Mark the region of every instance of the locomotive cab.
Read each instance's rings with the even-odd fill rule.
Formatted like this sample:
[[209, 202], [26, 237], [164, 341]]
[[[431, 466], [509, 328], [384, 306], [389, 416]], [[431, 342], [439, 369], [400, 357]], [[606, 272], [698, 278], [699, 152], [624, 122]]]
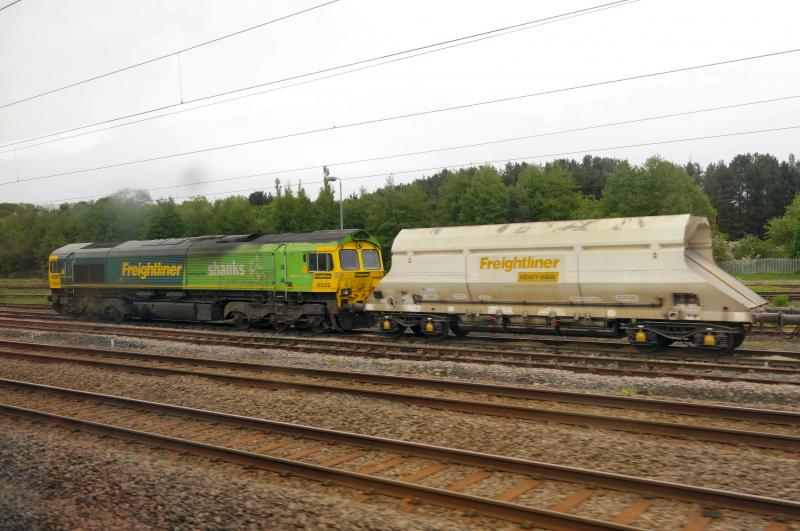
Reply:
[[62, 277], [65, 273], [66, 269], [66, 261], [54, 255], [49, 257], [48, 271], [49, 285], [50, 289], [60, 289], [62, 284]]

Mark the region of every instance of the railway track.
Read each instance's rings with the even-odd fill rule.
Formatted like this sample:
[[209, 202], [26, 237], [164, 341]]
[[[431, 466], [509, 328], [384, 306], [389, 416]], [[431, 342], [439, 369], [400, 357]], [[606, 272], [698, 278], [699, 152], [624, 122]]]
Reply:
[[[110, 370], [117, 370], [163, 376], [195, 376], [231, 384], [272, 389], [285, 388], [310, 392], [347, 394], [371, 399], [397, 402], [435, 409], [489, 415], [524, 420], [543, 421], [644, 434], [759, 447], [800, 453], [800, 438], [796, 434], [800, 421], [800, 413], [620, 397], [610, 395], [574, 393], [533, 389], [523, 387], [335, 370], [288, 366], [140, 352], [135, 352], [12, 341], [0, 341], [0, 357], [43, 362], [70, 363]], [[631, 411], [654, 413], [657, 419], [626, 417]], [[728, 427], [714, 427], [713, 422], [724, 418]], [[588, 412], [589, 407], [601, 408], [600, 414]], [[669, 416], [680, 416], [677, 423]], [[562, 403], [561, 407], [552, 407], [552, 403]], [[573, 405], [572, 409], [564, 408], [564, 404]]]
[[[446, 341], [447, 345], [480, 346], [484, 348], [500, 348], [510, 344], [521, 349], [526, 348], [525, 342], [543, 345], [586, 347], [598, 348], [605, 352], [623, 352], [627, 356], [646, 358], [648, 354], [637, 351], [627, 340], [600, 340], [589, 338], [490, 332], [477, 331], [464, 338], [451, 337]], [[733, 353], [722, 356], [706, 352], [698, 353], [696, 349], [686, 347], [674, 346], [658, 352], [659, 359], [706, 361], [710, 359], [740, 360], [745, 363], [763, 363], [763, 360], [752, 359], [757, 356], [777, 355], [796, 358], [796, 365], [800, 366], [800, 352], [763, 350], [740, 348]], [[29, 304], [10, 304], [0, 303], [0, 317], [19, 318], [46, 318], [62, 321], [75, 321], [75, 319], [56, 314], [49, 305]], [[218, 329], [230, 329], [231, 324], [211, 323], [189, 323], [177, 321], [139, 321], [133, 320], [126, 323], [135, 326], [164, 327], [175, 327], [199, 330]], [[753, 335], [782, 335], [782, 331], [768, 325], [754, 328]], [[381, 334], [362, 330], [358, 336], [388, 342], [387, 338]], [[408, 334], [392, 341], [402, 341], [431, 342], [421, 338]], [[283, 335], [302, 334], [302, 332], [286, 331]], [[269, 330], [258, 330], [264, 334], [270, 334]]]
[[453, 345], [438, 343], [373, 341], [317, 336], [296, 336], [231, 333], [203, 330], [108, 324], [101, 323], [61, 322], [0, 317], [0, 326], [21, 329], [159, 339], [200, 344], [255, 348], [277, 348], [304, 352], [345, 356], [366, 356], [413, 360], [439, 360], [553, 369], [583, 373], [651, 377], [670, 377], [684, 379], [703, 379], [726, 382], [738, 381], [755, 383], [800, 385], [800, 369], [795, 360], [758, 360], [759, 365], [723, 362], [675, 361], [649, 358], [645, 359], [617, 356], [615, 351], [604, 350], [592, 344], [505, 349]]
[[[641, 529], [635, 523], [664, 504], [669, 504], [672, 523], [685, 529], [701, 529], [714, 522], [745, 521], [772, 531], [785, 531], [800, 520], [800, 502], [738, 493], [450, 448], [306, 426], [10, 380], [0, 379], [0, 414], [42, 421], [78, 430], [243, 465], [360, 490], [363, 496], [380, 494], [401, 499], [404, 505], [423, 503], [458, 509], [467, 517], [481, 515], [519, 523], [524, 529], [536, 526], [551, 529]], [[581, 517], [581, 505], [600, 497], [616, 499], [618, 504], [605, 502], [606, 512], [602, 517]], [[557, 492], [560, 500], [546, 507], [538, 506], [532, 493], [549, 490]]]
[[758, 291], [757, 293], [761, 296], [768, 299], [779, 296], [783, 295], [787, 296], [790, 301], [800, 300], [800, 291], [796, 290], [775, 290], [771, 291]]
[[[646, 359], [678, 361], [706, 361], [731, 362], [760, 365], [767, 363], [773, 366], [782, 364], [791, 367], [800, 367], [800, 352], [788, 351], [763, 350], [740, 348], [733, 355], [717, 356], [705, 352], [698, 354], [696, 349], [675, 346], [662, 350], [655, 354], [642, 353], [624, 340], [613, 340], [600, 341], [590, 338], [548, 336], [519, 334], [479, 333], [472, 333], [469, 337], [461, 338], [450, 337], [445, 344], [450, 346], [477, 347], [484, 349], [506, 349], [510, 346], [515, 349], [522, 350], [547, 346], [587, 349], [591, 349], [597, 354], [622, 353], [627, 357]], [[0, 317], [40, 319], [45, 317], [49, 320], [64, 321], [76, 320], [57, 314], [47, 305], [13, 305], [0, 303]], [[137, 326], [163, 328], [173, 328], [230, 332], [232, 325], [216, 323], [190, 323], [171, 321], [127, 321], [128, 326]], [[382, 334], [364, 330], [359, 332], [357, 337], [390, 344], [401, 342], [412, 342], [416, 344], [432, 344], [428, 340], [408, 334], [403, 338], [388, 340]], [[309, 337], [302, 332], [290, 331], [281, 333], [281, 337]], [[755, 333], [779, 333], [780, 331], [770, 328], [756, 328]], [[272, 333], [267, 330], [257, 330], [264, 337], [269, 337]], [[766, 356], [776, 356], [789, 359], [758, 359]]]

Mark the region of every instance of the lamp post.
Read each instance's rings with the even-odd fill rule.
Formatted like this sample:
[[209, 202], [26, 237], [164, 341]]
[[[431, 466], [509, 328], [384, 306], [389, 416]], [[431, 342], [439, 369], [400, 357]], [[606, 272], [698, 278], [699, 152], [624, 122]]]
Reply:
[[340, 179], [334, 176], [327, 176], [323, 179], [325, 184], [330, 182], [339, 181], [339, 202], [340, 224], [340, 229], [342, 230], [344, 229], [343, 216], [342, 188], [342, 183]]

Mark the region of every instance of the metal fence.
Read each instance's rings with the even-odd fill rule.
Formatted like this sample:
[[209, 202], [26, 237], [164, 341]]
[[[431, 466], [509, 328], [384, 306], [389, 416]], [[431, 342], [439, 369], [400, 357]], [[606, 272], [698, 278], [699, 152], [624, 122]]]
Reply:
[[793, 273], [800, 270], [800, 258], [765, 258], [761, 259], [753, 259], [721, 261], [717, 264], [724, 270], [731, 274], [754, 273]]

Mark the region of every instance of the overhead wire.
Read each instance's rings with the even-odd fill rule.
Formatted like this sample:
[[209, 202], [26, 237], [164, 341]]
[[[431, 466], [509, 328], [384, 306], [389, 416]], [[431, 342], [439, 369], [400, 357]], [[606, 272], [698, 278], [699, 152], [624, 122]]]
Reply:
[[4, 6], [0, 7], [0, 12], [22, 1], [23, 0], [15, 0], [10, 3]]
[[206, 41], [175, 51], [107, 72], [97, 75], [56, 88], [47, 90], [42, 92], [0, 105], [0, 109], [5, 108], [85, 84], [126, 71], [155, 62], [211, 44], [238, 35], [281, 21], [303, 14], [304, 14], [337, 2], [340, 0], [329, 0], [323, 3], [267, 21]]
[[798, 52], [800, 48], [792, 49], [695, 65], [624, 77], [517, 95], [409, 113], [387, 116], [344, 124], [289, 133], [263, 138], [152, 157], [39, 176], [0, 183], [0, 186], [54, 178], [169, 159], [179, 157], [251, 145], [314, 134], [363, 126], [429, 115], [455, 111], [555, 94], [620, 83], [697, 70], [707, 68], [778, 56]]
[[[751, 130], [692, 137], [688, 137], [623, 145], [619, 145], [531, 155], [485, 161], [477, 165], [491, 165], [545, 158], [560, 157], [579, 154], [583, 154], [624, 149], [629, 149], [687, 142], [775, 132], [791, 131], [800, 129], [800, 124], [787, 126], [755, 130]], [[342, 181], [358, 180], [430, 171], [438, 171], [477, 166], [475, 161], [466, 162], [397, 171], [389, 171], [353, 177], [341, 177]], [[203, 195], [219, 195], [275, 189], [275, 186], [207, 193]], [[198, 196], [190, 195], [173, 197], [173, 199], [184, 199]], [[324, 180], [306, 182], [305, 184], [321, 184]]]
[[[538, 27], [634, 3], [641, 0], [619, 0], [612, 2], [518, 24], [407, 49], [322, 69], [273, 80], [229, 91], [204, 96], [117, 117], [0, 145], [1, 149], [74, 132], [173, 108], [179, 107], [173, 111], [126, 122], [41, 142], [34, 143], [0, 152], [4, 153], [19, 149], [25, 149], [140, 123], [209, 107], [337, 77], [410, 59]], [[211, 99], [313, 76], [320, 76], [267, 90], [247, 94], [186, 108], [185, 106]], [[345, 69], [349, 70], [322, 75], [328, 72]]]
[[[710, 107], [630, 119], [526, 135], [436, 148], [342, 161], [322, 163], [294, 168], [270, 171], [232, 177], [195, 181], [187, 183], [146, 188], [141, 191], [151, 192], [254, 178], [288, 174], [304, 171], [319, 169], [326, 166], [330, 168], [376, 161], [438, 153], [446, 151], [459, 150], [557, 135], [646, 122], [739, 108], [800, 99], [800, 95], [789, 95], [780, 97], [742, 102], [719, 106]], [[79, 200], [103, 197], [110, 194], [98, 194], [89, 196], [79, 196], [46, 201], [41, 204]]]

